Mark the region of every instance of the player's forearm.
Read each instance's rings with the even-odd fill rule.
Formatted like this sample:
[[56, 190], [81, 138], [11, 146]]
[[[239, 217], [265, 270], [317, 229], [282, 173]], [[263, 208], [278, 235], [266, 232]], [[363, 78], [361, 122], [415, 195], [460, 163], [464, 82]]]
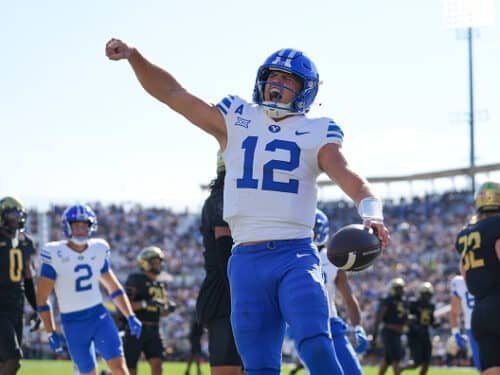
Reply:
[[349, 320], [352, 326], [356, 326], [361, 324], [361, 317], [359, 305], [358, 305], [357, 301], [353, 299], [353, 300], [347, 303], [347, 313], [348, 311]]
[[50, 309], [45, 311], [39, 312], [39, 315], [42, 320], [44, 327], [45, 331], [48, 333], [54, 332], [56, 328], [54, 318], [52, 313]]
[[34, 311], [35, 310], [36, 310], [37, 305], [36, 300], [36, 294], [34, 286], [34, 283], [32, 278], [28, 278], [24, 280], [25, 292], [26, 299], [27, 299]]
[[170, 106], [173, 104], [171, 98], [177, 93], [175, 92], [184, 91], [182, 87], [172, 75], [166, 71], [150, 62], [140, 54], [138, 50], [134, 48], [129, 56], [128, 61], [135, 73], [137, 78], [144, 89], [152, 96]]
[[134, 314], [131, 304], [126, 294], [121, 294], [111, 299], [125, 317], [127, 317]]

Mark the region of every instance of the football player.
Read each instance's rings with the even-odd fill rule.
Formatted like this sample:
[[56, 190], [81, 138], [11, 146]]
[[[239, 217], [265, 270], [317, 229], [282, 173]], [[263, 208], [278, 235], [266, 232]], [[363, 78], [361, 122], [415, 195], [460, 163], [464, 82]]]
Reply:
[[387, 297], [382, 300], [379, 306], [374, 324], [373, 339], [373, 345], [376, 345], [378, 333], [380, 323], [383, 322], [382, 332], [382, 336], [384, 351], [384, 358], [383, 362], [379, 368], [379, 375], [384, 375], [390, 365], [392, 367], [395, 375], [400, 375], [400, 362], [404, 357], [404, 351], [401, 340], [402, 334], [406, 332], [407, 328], [409, 312], [404, 297], [405, 281], [401, 278], [395, 278], [390, 281], [389, 288], [389, 293]]
[[466, 331], [472, 354], [473, 364], [480, 372], [479, 361], [479, 356], [477, 344], [472, 334], [471, 327], [471, 317], [475, 301], [474, 296], [468, 292], [464, 279], [461, 275], [457, 275], [452, 278], [450, 287], [451, 291], [451, 300], [450, 323], [451, 331], [457, 346], [462, 350], [466, 352], [467, 350], [467, 345], [461, 333], [460, 326], [460, 318], [462, 312], [463, 318], [464, 327]]
[[17, 373], [22, 355], [22, 344], [24, 301], [25, 297], [36, 312], [36, 297], [32, 275], [32, 258], [36, 251], [33, 241], [24, 231], [24, 227], [27, 217], [26, 211], [22, 203], [14, 197], [4, 197], [0, 202], [0, 333], [0, 374], [12, 375]]
[[475, 298], [475, 306], [472, 313], [471, 323], [472, 333], [478, 344], [480, 366], [482, 373], [487, 375], [500, 374], [500, 314], [500, 257], [500, 182], [487, 181], [479, 189], [475, 197], [476, 222], [468, 225], [458, 233], [455, 246], [461, 257], [460, 268], [468, 290]]
[[428, 282], [424, 282], [419, 286], [417, 299], [409, 301], [409, 305], [410, 321], [409, 330], [407, 334], [412, 361], [412, 363], [402, 367], [401, 371], [409, 369], [414, 369], [420, 367], [420, 374], [423, 375], [427, 374], [432, 356], [432, 345], [430, 333], [430, 327], [437, 327], [434, 318], [435, 305], [431, 302], [434, 292], [432, 284]]
[[201, 286], [197, 300], [197, 315], [200, 322], [208, 328], [208, 341], [209, 361], [212, 375], [237, 375], [242, 373], [242, 363], [235, 344], [230, 317], [231, 309], [229, 281], [227, 275], [227, 266], [233, 244], [233, 240], [228, 225], [222, 218], [223, 204], [224, 176], [226, 172], [224, 162], [219, 152], [217, 158], [217, 175], [210, 185], [210, 195], [205, 201], [202, 209], [200, 230], [203, 237], [205, 278]]
[[[185, 371], [185, 375], [190, 375], [190, 372], [192, 364], [195, 363], [197, 371], [197, 375], [204, 375], [201, 371], [201, 364], [200, 366], [202, 356], [201, 341], [202, 336], [204, 331], [203, 325], [199, 322], [195, 313], [191, 321], [189, 336], [189, 338], [191, 349], [187, 362], [187, 366]], [[221, 373], [220, 367], [211, 367], [211, 373], [212, 375], [216, 373], [214, 370], [219, 370], [216, 372]], [[227, 374], [231, 374], [228, 371]]]
[[[313, 236], [315, 245], [318, 247], [324, 279], [330, 301], [330, 321], [331, 333], [336, 354], [345, 374], [354, 375], [362, 375], [362, 369], [356, 354], [361, 354], [365, 352], [368, 346], [368, 340], [365, 332], [361, 324], [361, 312], [357, 299], [353, 294], [345, 271], [340, 270], [329, 261], [324, 249], [328, 240], [330, 228], [328, 219], [325, 213], [317, 208], [315, 219], [314, 232]], [[345, 304], [351, 325], [350, 327], [346, 324], [342, 318], [338, 315], [335, 300], [336, 290], [338, 290]], [[354, 335], [354, 339], [356, 344], [354, 349], [348, 339], [348, 334], [352, 332]], [[289, 374], [294, 374], [303, 366], [299, 363]]]
[[103, 357], [114, 375], [129, 374], [125, 362], [122, 345], [116, 326], [109, 312], [104, 305], [99, 283], [104, 285], [114, 303], [126, 317], [131, 331], [135, 336], [140, 336], [142, 325], [133, 312], [126, 294], [111, 268], [109, 259], [110, 247], [104, 239], [90, 238], [97, 230], [97, 217], [88, 205], [79, 204], [68, 207], [62, 215], [62, 227], [66, 240], [47, 243], [41, 250], [41, 267], [37, 293], [38, 311], [42, 318], [46, 331], [49, 335], [49, 344], [56, 353], [63, 353], [62, 340], [57, 332], [49, 299], [51, 292], [55, 290], [61, 316], [62, 326], [71, 357], [81, 374], [96, 375], [96, 350]]
[[160, 375], [162, 371], [162, 359], [164, 350], [159, 330], [159, 323], [160, 317], [168, 315], [175, 310], [175, 303], [167, 298], [167, 283], [157, 279], [161, 272], [164, 258], [163, 251], [157, 246], [148, 246], [140, 251], [137, 259], [141, 272], [130, 274], [125, 283], [125, 287], [133, 310], [142, 324], [142, 332], [139, 338], [134, 336], [129, 327], [125, 330], [124, 343], [124, 349], [127, 366], [131, 375], [135, 375], [137, 371], [137, 364], [142, 351], [150, 365], [152, 375]]
[[300, 355], [313, 375], [342, 373], [331, 342], [328, 321], [328, 302], [316, 248], [311, 237], [317, 201], [317, 177], [324, 171], [356, 203], [365, 226], [374, 228], [385, 248], [389, 242], [389, 233], [383, 222], [382, 202], [375, 194], [370, 184], [349, 166], [341, 150], [344, 133], [331, 118], [309, 118], [307, 114], [315, 99], [320, 83], [319, 75], [314, 63], [303, 52], [293, 49], [282, 49], [270, 55], [258, 69], [254, 87], [253, 104], [231, 94], [216, 105], [209, 104], [182, 87], [171, 74], [148, 61], [137, 49], [128, 46], [118, 39], [112, 39], [106, 44], [105, 52], [110, 60], [127, 59], [140, 83], [148, 93], [188, 119], [192, 123], [216, 138], [226, 165], [223, 218], [229, 225], [235, 245], [228, 265], [231, 299], [231, 322], [237, 347], [248, 375], [279, 374], [281, 366], [281, 353], [285, 330], [285, 322], [289, 323], [291, 334], [298, 341]]

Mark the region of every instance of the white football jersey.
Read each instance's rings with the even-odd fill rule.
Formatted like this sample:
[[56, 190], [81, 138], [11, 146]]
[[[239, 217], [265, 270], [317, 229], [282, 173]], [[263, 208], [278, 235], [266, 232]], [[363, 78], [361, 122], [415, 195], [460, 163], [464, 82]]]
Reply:
[[56, 276], [54, 288], [61, 313], [66, 313], [78, 311], [92, 307], [103, 302], [102, 295], [99, 288], [99, 282], [102, 270], [109, 258], [110, 247], [106, 241], [101, 239], [89, 239], [87, 249], [80, 253], [73, 250], [67, 246], [67, 241], [61, 241], [51, 242], [45, 245], [41, 250], [42, 262], [51, 266], [56, 271]]
[[464, 329], [471, 329], [471, 316], [475, 303], [475, 299], [473, 295], [467, 290], [465, 281], [462, 276], [458, 275], [451, 280], [451, 289], [453, 294], [460, 299], [461, 303], [461, 308], [463, 313], [464, 321]]
[[318, 164], [318, 153], [321, 147], [328, 143], [342, 144], [343, 138], [342, 130], [329, 118], [308, 119], [305, 115], [292, 116], [278, 122], [274, 121], [267, 116], [260, 106], [248, 103], [237, 96], [230, 96], [223, 99], [217, 106], [225, 118], [227, 130], [227, 146], [222, 154], [226, 167], [226, 174], [224, 188], [224, 219], [228, 222], [235, 243], [251, 241], [305, 238], [311, 237], [314, 222], [317, 199], [317, 178], [321, 171]]
[[338, 314], [335, 303], [336, 287], [335, 281], [338, 272], [338, 268], [331, 263], [328, 259], [326, 249], [319, 252], [321, 266], [324, 280], [328, 295], [329, 303], [329, 317], [337, 317]]

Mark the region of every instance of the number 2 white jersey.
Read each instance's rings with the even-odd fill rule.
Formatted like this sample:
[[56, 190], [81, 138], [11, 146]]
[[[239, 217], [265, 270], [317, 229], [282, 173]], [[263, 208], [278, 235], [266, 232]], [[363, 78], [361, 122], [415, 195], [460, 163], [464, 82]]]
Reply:
[[329, 303], [329, 316], [330, 318], [339, 316], [335, 304], [336, 286], [335, 282], [338, 272], [338, 268], [333, 265], [328, 259], [326, 249], [319, 252], [321, 266], [324, 280], [328, 295]]
[[80, 253], [73, 250], [67, 246], [67, 241], [61, 241], [51, 242], [45, 245], [41, 251], [42, 262], [51, 266], [56, 273], [55, 283], [54, 288], [61, 313], [66, 313], [78, 311], [92, 307], [103, 302], [102, 295], [100, 291], [99, 284], [100, 277], [103, 270], [107, 270], [110, 250], [108, 243], [104, 240], [100, 239], [89, 239], [87, 249]]
[[260, 106], [248, 103], [237, 96], [230, 96], [223, 99], [217, 106], [225, 118], [227, 130], [227, 146], [222, 154], [226, 167], [226, 174], [224, 186], [224, 218], [229, 224], [235, 243], [264, 240], [294, 239], [311, 237], [317, 201], [317, 190], [316, 179], [321, 172], [317, 159], [320, 148], [327, 143], [343, 144], [343, 131], [329, 118], [309, 119], [303, 115], [289, 117], [276, 123], [267, 116]]
[[474, 296], [467, 290], [466, 284], [462, 276], [458, 275], [451, 280], [451, 289], [453, 294], [460, 299], [461, 303], [461, 308], [463, 313], [464, 321], [464, 329], [471, 329], [471, 316], [473, 308], [474, 308], [475, 300]]

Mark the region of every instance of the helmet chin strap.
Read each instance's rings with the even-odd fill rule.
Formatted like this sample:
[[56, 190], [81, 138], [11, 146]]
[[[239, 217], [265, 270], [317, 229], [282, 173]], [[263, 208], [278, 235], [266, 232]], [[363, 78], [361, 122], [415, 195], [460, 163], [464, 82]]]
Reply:
[[86, 237], [76, 237], [72, 236], [70, 239], [70, 241], [76, 244], [76, 245], [83, 246], [87, 244], [88, 240], [88, 238]]
[[287, 116], [294, 115], [302, 115], [302, 113], [295, 112], [290, 110], [291, 104], [281, 104], [280, 102], [280, 108], [274, 107], [277, 103], [269, 101], [267, 102], [262, 102], [262, 107], [267, 116], [273, 119], [280, 119]]

